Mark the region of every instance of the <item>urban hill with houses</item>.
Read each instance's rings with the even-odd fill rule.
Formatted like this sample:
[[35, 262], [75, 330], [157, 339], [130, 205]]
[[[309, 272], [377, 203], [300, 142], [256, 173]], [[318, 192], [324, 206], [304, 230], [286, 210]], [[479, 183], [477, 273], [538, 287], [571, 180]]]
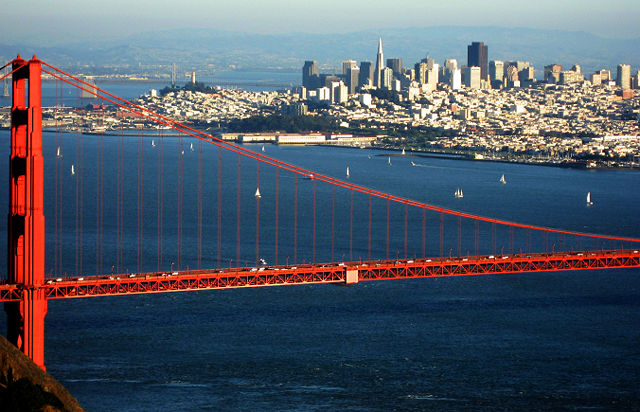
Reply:
[[[640, 69], [633, 73], [629, 65], [619, 63], [615, 74], [604, 69], [586, 75], [577, 64], [567, 70], [557, 63], [544, 66], [542, 78], [537, 78], [535, 69], [529, 62], [488, 60], [488, 46], [479, 41], [468, 45], [466, 66], [447, 58], [442, 66], [428, 56], [407, 69], [399, 58], [384, 59], [382, 42], [380, 38], [375, 62], [347, 60], [342, 62], [342, 74], [321, 74], [315, 61], [306, 61], [302, 69], [302, 86], [280, 92], [254, 92], [216, 87], [202, 92], [175, 88], [164, 95], [152, 90], [150, 94], [139, 98], [137, 103], [176, 120], [189, 123], [230, 140], [242, 142], [273, 142], [281, 144], [333, 144], [364, 147], [369, 146], [412, 150], [462, 153], [478, 159], [594, 167], [640, 167], [640, 98], [636, 90], [640, 87]], [[70, 131], [114, 132], [118, 130], [156, 127], [143, 118], [123, 112], [112, 106], [89, 104], [81, 111], [55, 107], [43, 109], [44, 126]], [[234, 120], [276, 115], [323, 117], [337, 126], [332, 131], [316, 130], [293, 133], [282, 130], [252, 131], [228, 133], [225, 127]], [[0, 112], [0, 124], [8, 127], [9, 111]], [[192, 83], [197, 84], [194, 73]]]

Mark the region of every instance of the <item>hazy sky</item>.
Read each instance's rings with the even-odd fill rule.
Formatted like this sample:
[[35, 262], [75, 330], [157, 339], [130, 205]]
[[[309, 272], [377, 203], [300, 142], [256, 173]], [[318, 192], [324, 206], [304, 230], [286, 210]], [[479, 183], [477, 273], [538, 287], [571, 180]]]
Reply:
[[[67, 40], [74, 37], [119, 36], [161, 28], [178, 28], [193, 27], [264, 33], [302, 32], [325, 33], [347, 32], [365, 29], [447, 25], [524, 27], [584, 31], [611, 38], [629, 38], [640, 37], [640, 0], [535, 0], [531, 1], [495, 0], [474, 1], [468, 0], [443, 1], [423, 0], [399, 0], [391, 1], [369, 0], [253, 0], [103, 0], [99, 1], [47, 0], [4, 0], [0, 15], [0, 43], [16, 42], [29, 24], [30, 31], [38, 37], [45, 35], [50, 40]], [[28, 35], [24, 39], [34, 39]]]

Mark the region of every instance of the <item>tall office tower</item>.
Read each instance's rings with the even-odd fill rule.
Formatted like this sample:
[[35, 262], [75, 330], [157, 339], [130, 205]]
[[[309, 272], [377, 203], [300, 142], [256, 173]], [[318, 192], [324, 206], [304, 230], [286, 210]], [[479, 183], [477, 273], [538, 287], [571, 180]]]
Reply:
[[617, 66], [617, 75], [616, 82], [618, 86], [624, 90], [631, 89], [631, 69], [630, 65], [626, 64], [621, 64]]
[[612, 79], [610, 71], [605, 69], [601, 69], [599, 72], [601, 79], [601, 80], [603, 83], [611, 81]]
[[402, 59], [398, 58], [391, 58], [386, 60], [387, 66], [388, 67], [392, 69], [394, 74], [398, 76], [402, 74]]
[[426, 74], [427, 68], [428, 66], [426, 62], [422, 61], [420, 62], [415, 64], [415, 81], [419, 83], [419, 84], [423, 84], [427, 82], [427, 78]]
[[507, 68], [507, 72], [506, 77], [509, 84], [512, 85], [516, 82], [519, 81], [519, 73], [516, 66], [514, 65], [509, 65]]
[[373, 80], [374, 70], [372, 62], [366, 61], [362, 61], [360, 64], [360, 72], [358, 82], [358, 88], [365, 88], [373, 86]]
[[505, 62], [505, 67], [511, 65], [515, 66], [518, 71], [519, 72], [526, 68], [530, 66], [530, 62], [524, 61], [508, 61], [510, 62]]
[[480, 67], [481, 73], [481, 79], [486, 80], [488, 73], [488, 47], [482, 42], [472, 42], [472, 44], [468, 46], [468, 59], [467, 66], [470, 67], [477, 66], [475, 67]]
[[379, 39], [378, 50], [377, 54], [376, 63], [374, 74], [374, 86], [381, 88], [382, 86], [382, 71], [385, 67], [382, 47], [382, 41], [380, 37]]
[[315, 89], [319, 87], [319, 80], [318, 75], [319, 75], [317, 63], [316, 61], [305, 61], [304, 65], [302, 69], [302, 80], [303, 86], [309, 89]]
[[450, 85], [452, 90], [458, 90], [461, 88], [462, 84], [462, 79], [461, 70], [459, 69], [455, 69], [451, 72], [450, 79]]
[[640, 89], [640, 70], [638, 70], [636, 74], [632, 77], [632, 87], [635, 89]]
[[347, 84], [349, 94], [354, 94], [359, 84], [359, 80], [360, 70], [357, 66], [348, 68], [346, 75], [345, 74], [346, 80], [346, 86]]
[[530, 83], [534, 81], [535, 77], [535, 70], [533, 66], [529, 66], [524, 68], [518, 72], [520, 81]]
[[381, 77], [381, 84], [380, 88], [385, 88], [383, 89], [391, 90], [392, 89], [394, 76], [393, 75], [393, 70], [389, 67], [384, 67], [380, 75]]
[[343, 75], [347, 75], [348, 71], [350, 68], [357, 67], [357, 65], [356, 61], [352, 60], [346, 60], [342, 62], [342, 73]]
[[438, 64], [434, 64], [431, 68], [427, 70], [426, 74], [427, 76], [426, 83], [433, 85], [434, 90], [435, 89], [439, 80], [439, 66]]
[[601, 76], [599, 72], [595, 72], [591, 75], [590, 79], [593, 86], [597, 86], [602, 84], [602, 81]]
[[489, 73], [491, 82], [502, 82], [504, 77], [504, 62], [499, 60], [493, 60], [489, 62]]
[[562, 71], [562, 65], [556, 64], [551, 64], [553, 65], [548, 65], [544, 67], [544, 78], [545, 82], [550, 83], [559, 83], [560, 79], [560, 74]]
[[191, 74], [191, 83], [195, 85], [196, 83], [196, 73], [194, 70]]
[[480, 89], [481, 85], [481, 68], [476, 66], [474, 66], [465, 68], [465, 85], [469, 88], [476, 89]]
[[458, 69], [458, 64], [456, 59], [446, 59], [445, 62], [444, 66], [446, 70], [448, 73], [452, 73], [454, 70]]

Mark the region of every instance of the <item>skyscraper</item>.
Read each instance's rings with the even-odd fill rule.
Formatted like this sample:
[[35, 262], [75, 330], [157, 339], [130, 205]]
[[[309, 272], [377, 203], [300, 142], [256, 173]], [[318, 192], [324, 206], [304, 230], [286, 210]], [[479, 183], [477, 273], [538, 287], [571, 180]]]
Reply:
[[465, 84], [468, 88], [477, 89], [481, 89], [481, 68], [476, 66], [475, 66], [465, 68]]
[[422, 61], [420, 62], [415, 64], [415, 79], [418, 83], [422, 84], [427, 82], [427, 77], [426, 73], [428, 69], [428, 66], [426, 62]]
[[373, 66], [372, 62], [366, 61], [362, 61], [360, 64], [360, 70], [358, 82], [358, 87], [361, 88], [365, 87], [369, 87], [373, 85], [373, 79], [374, 75]]
[[486, 81], [488, 73], [488, 47], [482, 42], [472, 42], [472, 44], [468, 46], [468, 59], [467, 66], [471, 67], [475, 66], [480, 68], [481, 72], [481, 79]]
[[383, 87], [382, 86], [382, 71], [385, 67], [382, 46], [382, 41], [380, 37], [379, 39], [378, 50], [377, 54], [376, 63], [374, 74], [374, 85], [379, 88]]
[[319, 87], [319, 80], [318, 75], [319, 75], [317, 63], [314, 59], [314, 61], [305, 61], [302, 71], [302, 80], [303, 86], [309, 89], [315, 89]]
[[490, 78], [493, 87], [493, 82], [498, 82], [502, 83], [504, 76], [504, 70], [505, 66], [503, 61], [496, 60], [492, 60], [489, 64], [489, 68]]
[[631, 69], [630, 65], [626, 64], [620, 64], [617, 68], [617, 75], [616, 82], [618, 86], [624, 90], [631, 89]]
[[399, 75], [402, 74], [402, 59], [398, 58], [389, 58], [391, 59], [387, 59], [387, 67], [390, 67], [395, 75]]
[[357, 67], [357, 65], [356, 61], [352, 60], [346, 60], [342, 62], [342, 73], [343, 75], [347, 75], [349, 69], [352, 68]]
[[351, 67], [347, 69], [347, 73], [345, 74], [346, 82], [348, 89], [349, 94], [354, 94], [359, 84], [359, 78], [360, 70], [356, 65], [355, 67]]

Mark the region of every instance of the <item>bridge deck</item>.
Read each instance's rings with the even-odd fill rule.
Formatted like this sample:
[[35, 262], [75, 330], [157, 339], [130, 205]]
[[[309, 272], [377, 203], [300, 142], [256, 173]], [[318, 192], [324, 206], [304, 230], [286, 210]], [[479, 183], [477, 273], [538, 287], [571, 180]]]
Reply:
[[[362, 281], [414, 278], [517, 273], [552, 271], [640, 267], [640, 253], [636, 250], [607, 250], [605, 251], [565, 252], [423, 259], [336, 263], [307, 265], [274, 266], [254, 268], [239, 268], [169, 272], [159, 272], [50, 279], [42, 286], [47, 299], [72, 298], [181, 291], [304, 284], [341, 283], [355, 283]], [[23, 290], [31, 289], [26, 285], [4, 284], [0, 286], [0, 301], [20, 301]]]

